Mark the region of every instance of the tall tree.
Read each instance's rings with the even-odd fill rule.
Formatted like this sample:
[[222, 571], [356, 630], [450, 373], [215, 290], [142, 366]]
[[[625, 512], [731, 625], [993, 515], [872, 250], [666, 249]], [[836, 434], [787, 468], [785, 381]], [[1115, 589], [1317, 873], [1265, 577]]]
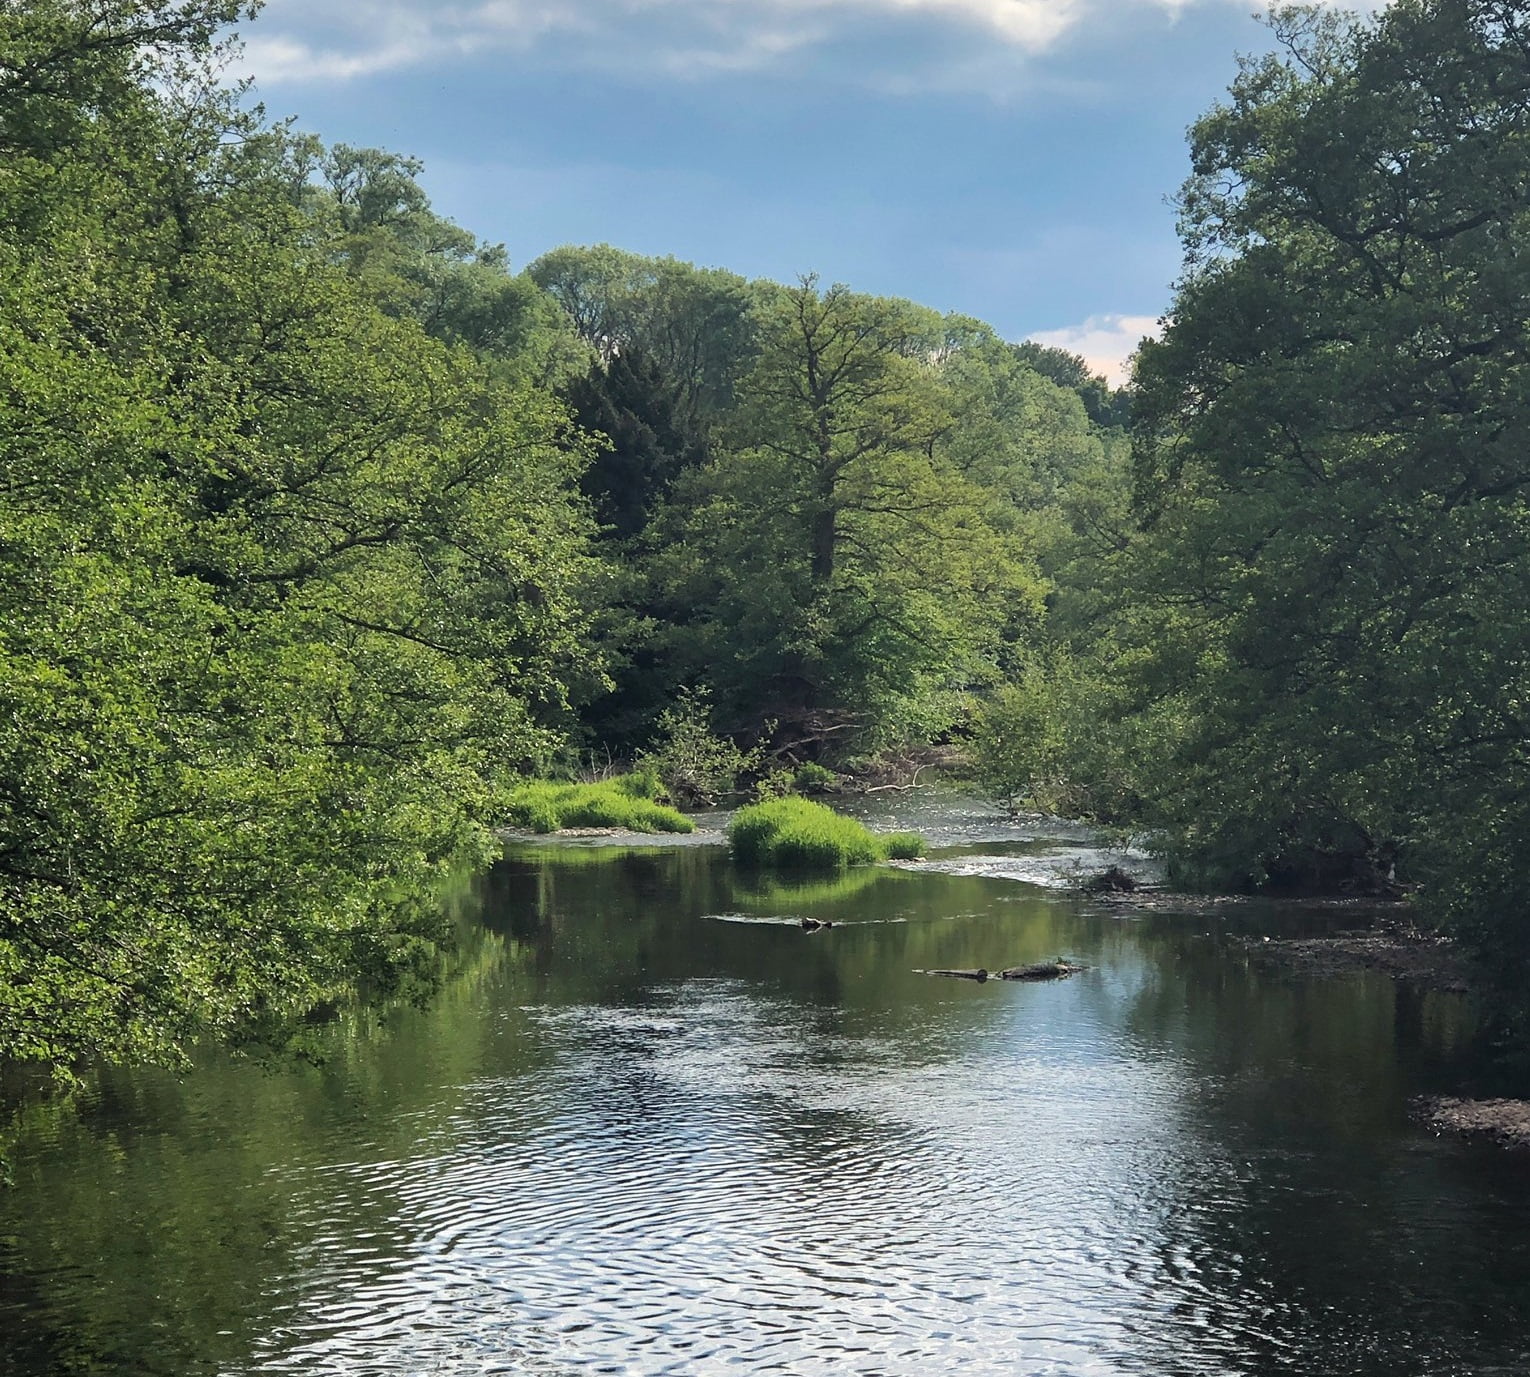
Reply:
[[397, 990], [424, 975], [443, 920], [423, 889], [462, 848], [482, 844], [497, 781], [552, 749], [566, 720], [566, 686], [586, 673], [584, 521], [570, 497], [583, 453], [551, 397], [504, 383], [469, 352], [429, 338], [414, 319], [382, 310], [258, 147], [266, 134], [229, 99], [175, 100], [177, 72], [206, 59], [225, 8], [60, 3], [8, 11], [0, 37], [0, 133], [11, 151], [0, 184], [0, 816], [0, 1057], [69, 1066], [89, 1056], [176, 1058], [196, 1036], [284, 1041], [312, 1011], [364, 989]]
[[556, 300], [581, 338], [607, 361], [625, 348], [634, 347], [656, 362], [677, 389], [678, 419], [689, 432], [702, 434], [735, 403], [735, 389], [754, 355], [752, 299], [745, 279], [720, 269], [702, 269], [675, 259], [645, 257], [602, 245], [591, 248], [566, 246], [542, 255], [529, 266], [526, 273]]
[[824, 290], [810, 277], [794, 288], [762, 289], [759, 359], [740, 387], [741, 402], [718, 460], [681, 493], [685, 527], [664, 569], [674, 599], [701, 612], [689, 638], [698, 673], [704, 665], [731, 707], [809, 740], [857, 727], [872, 736], [914, 713], [938, 714], [933, 701], [976, 677], [1013, 603], [1033, 599], [1037, 589], [1015, 547], [989, 521], [992, 494], [965, 480], [941, 450], [953, 421], [939, 366], [947, 328], [942, 318], [904, 302], [858, 295], [839, 285]]
[[1395, 856], [1466, 929], [1497, 948], [1513, 981], [1530, 974], [1530, 920], [1512, 841], [1530, 822], [1530, 616], [1530, 478], [1525, 380], [1530, 361], [1530, 33], [1523, 5], [1505, 0], [1401, 0], [1372, 20], [1287, 8], [1272, 20], [1285, 52], [1246, 66], [1230, 97], [1193, 130], [1194, 174], [1182, 202], [1189, 264], [1162, 343], [1144, 345], [1138, 375], [1136, 459], [1143, 530], [1130, 577], [1150, 597], [1135, 610], [1146, 694], [1156, 700], [1166, 742], [1156, 803], [1189, 860], [1260, 881], [1388, 871]]

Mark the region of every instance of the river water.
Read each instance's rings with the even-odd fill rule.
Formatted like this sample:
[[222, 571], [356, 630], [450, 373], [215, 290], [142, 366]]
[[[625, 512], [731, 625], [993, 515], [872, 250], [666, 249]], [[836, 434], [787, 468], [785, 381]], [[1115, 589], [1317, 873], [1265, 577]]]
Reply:
[[[327, 1033], [323, 1066], [278, 1072], [211, 1055], [184, 1079], [154, 1072], [101, 1076], [74, 1107], [30, 1110], [11, 1148], [14, 1187], [0, 1193], [0, 1373], [9, 1374], [710, 1374], [1388, 1374], [1530, 1373], [1530, 1169], [1409, 1126], [1408, 1097], [1452, 1082], [1467, 1057], [1471, 1014], [1456, 997], [1405, 991], [1372, 976], [1317, 981], [1248, 957], [1241, 933], [1338, 920], [1250, 909], [1235, 919], [1129, 911], [1076, 897], [1057, 881], [1100, 860], [1085, 834], [1058, 824], [1010, 824], [958, 799], [898, 802], [878, 823], [920, 826], [939, 844], [932, 862], [802, 885], [737, 873], [708, 833], [688, 844], [520, 846], [458, 900], [467, 936], [457, 969], [435, 1006], [346, 1022]], [[1065, 983], [979, 984], [916, 974], [934, 967], [1001, 967], [1064, 955], [1092, 968]]]

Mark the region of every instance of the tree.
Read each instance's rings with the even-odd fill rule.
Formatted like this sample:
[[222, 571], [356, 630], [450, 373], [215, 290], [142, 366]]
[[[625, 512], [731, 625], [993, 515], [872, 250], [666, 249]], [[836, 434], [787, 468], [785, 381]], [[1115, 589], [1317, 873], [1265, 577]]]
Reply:
[[564, 390], [574, 418], [583, 429], [602, 438], [599, 452], [581, 477], [581, 488], [592, 501], [597, 519], [615, 540], [629, 540], [642, 532], [679, 475], [706, 462], [706, 440], [686, 430], [680, 417], [679, 390], [657, 363], [637, 345], [627, 345], [605, 362], [594, 361], [586, 374], [571, 381]]
[[1193, 130], [1194, 175], [1182, 200], [1189, 263], [1163, 341], [1144, 345], [1137, 376], [1136, 458], [1141, 535], [1127, 568], [1139, 596], [1125, 625], [1141, 653], [1140, 695], [1155, 700], [1165, 734], [1155, 811], [1196, 869], [1261, 881], [1376, 883], [1394, 865], [1425, 882], [1435, 907], [1508, 958], [1499, 969], [1516, 982], [1530, 972], [1530, 916], [1510, 853], [1530, 783], [1530, 564], [1526, 300], [1530, 293], [1530, 36], [1522, 6], [1505, 0], [1402, 0], [1371, 21], [1287, 8], [1272, 20], [1285, 53], [1246, 65], [1230, 97]]
[[295, 200], [331, 226], [333, 252], [365, 285], [370, 296], [391, 313], [412, 316], [436, 339], [467, 346], [497, 360], [521, 364], [532, 377], [557, 376], [571, 360], [572, 351], [560, 347], [561, 322], [551, 303], [528, 276], [511, 274], [505, 246], [480, 242], [473, 234], [434, 212], [418, 180], [424, 164], [386, 151], [336, 144], [326, 150], [312, 137], [290, 137], [283, 129], [266, 136], [278, 164], [285, 165]]
[[596, 637], [610, 681], [609, 690], [582, 706], [581, 721], [588, 738], [625, 753], [645, 743], [678, 686], [679, 674], [659, 632], [663, 611], [651, 575], [654, 540], [649, 528], [679, 478], [707, 462], [708, 443], [684, 425], [678, 387], [640, 346], [628, 343], [607, 360], [593, 359], [586, 374], [570, 381], [563, 390], [576, 422], [595, 439], [595, 456], [579, 479], [602, 530], [601, 547], [609, 575]]
[[1130, 394], [1125, 388], [1112, 388], [1103, 376], [1092, 373], [1084, 359], [1068, 351], [1027, 340], [1009, 346], [1016, 358], [1037, 373], [1078, 395], [1093, 422], [1103, 427], [1125, 426], [1130, 421]]
[[[418, 989], [429, 977], [444, 921], [429, 889], [455, 857], [483, 849], [498, 785], [555, 748], [567, 723], [569, 685], [597, 675], [586, 648], [586, 526], [571, 493], [584, 452], [559, 405], [378, 305], [293, 189], [289, 166], [262, 151], [270, 134], [221, 95], [188, 102], [176, 78], [208, 57], [221, 7], [58, 4], [31, 8], [0, 36], [0, 129], [11, 153], [0, 181], [0, 804], [0, 1057], [68, 1068], [89, 1057], [177, 1059], [195, 1037], [284, 1044], [321, 1010], [359, 994]], [[150, 67], [144, 44], [161, 47], [166, 67]]]
[[607, 362], [624, 348], [635, 348], [658, 365], [676, 387], [677, 420], [688, 433], [701, 436], [735, 403], [735, 388], [754, 356], [752, 301], [745, 279], [720, 269], [702, 269], [669, 257], [652, 259], [603, 245], [590, 248], [564, 246], [541, 256], [528, 267], [527, 274], [557, 301], [580, 338]]
[[989, 520], [994, 495], [966, 481], [940, 450], [953, 421], [940, 367], [946, 322], [905, 302], [862, 296], [836, 285], [823, 292], [811, 277], [794, 288], [761, 289], [758, 360], [739, 388], [740, 402], [717, 460], [681, 487], [672, 513], [677, 539], [660, 573], [675, 607], [698, 609], [682, 632], [691, 662], [715, 681], [725, 707], [747, 722], [773, 718], [786, 736], [817, 750], [832, 733], [860, 730], [863, 744], [902, 726], [936, 732], [951, 721], [951, 704], [939, 699], [977, 679], [1013, 603], [1033, 602], [1038, 590], [1015, 546]]

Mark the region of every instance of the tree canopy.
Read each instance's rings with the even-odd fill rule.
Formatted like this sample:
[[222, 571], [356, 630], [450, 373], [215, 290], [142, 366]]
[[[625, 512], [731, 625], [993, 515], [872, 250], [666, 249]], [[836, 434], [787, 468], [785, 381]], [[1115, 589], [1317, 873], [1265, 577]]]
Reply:
[[435, 213], [411, 158], [321, 141], [268, 119], [218, 82], [220, 43], [248, 8], [218, 0], [43, 0], [0, 13], [0, 1060], [71, 1070], [93, 1058], [178, 1060], [198, 1038], [282, 1048], [349, 1000], [425, 990], [448, 932], [431, 889], [452, 866], [490, 853], [514, 786], [602, 745], [626, 755], [675, 739], [677, 715], [730, 732], [729, 759], [845, 757], [965, 729], [974, 697], [1032, 654], [1047, 597], [1089, 543], [1077, 492], [1120, 488], [1118, 429], [1080, 362], [1007, 345], [980, 323], [806, 279], [789, 287], [604, 247], [555, 249], [518, 274], [505, 251]]
[[1530, 34], [1521, 5], [1491, 0], [1402, 0], [1370, 19], [1304, 7], [1275, 12], [1279, 53], [1246, 63], [1227, 100], [1192, 130], [1193, 174], [1180, 201], [1188, 263], [1161, 340], [1142, 346], [1132, 398], [1134, 501], [1117, 545], [1092, 566], [1091, 613], [1071, 626], [1069, 676], [1085, 661], [1087, 690], [1064, 675], [1054, 703], [1072, 702], [1092, 729], [1049, 718], [1031, 692], [1012, 706], [1060, 751], [1161, 835], [1182, 875], [1214, 883], [1377, 889], [1396, 879], [1421, 883], [1426, 904], [1494, 958], [1494, 968], [1520, 1001], [1530, 967], [1530, 926], [1515, 839], [1526, 835], [1530, 772], [1525, 704], [1530, 690], [1530, 468], [1526, 468], [1530, 190]]
[[262, 128], [221, 94], [183, 101], [175, 82], [203, 58], [233, 7], [55, 4], [13, 13], [0, 40], [0, 132], [9, 153], [0, 180], [0, 717], [0, 1051], [66, 1067], [86, 1055], [174, 1057], [195, 1035], [282, 1042], [309, 1012], [358, 986], [394, 990], [418, 974], [441, 925], [419, 888], [471, 840], [495, 779], [546, 756], [567, 726], [570, 685], [596, 673], [583, 644], [586, 522], [571, 489], [583, 451], [553, 400], [502, 380], [471, 351], [439, 342], [355, 275], [345, 230], [294, 197], [280, 132]]

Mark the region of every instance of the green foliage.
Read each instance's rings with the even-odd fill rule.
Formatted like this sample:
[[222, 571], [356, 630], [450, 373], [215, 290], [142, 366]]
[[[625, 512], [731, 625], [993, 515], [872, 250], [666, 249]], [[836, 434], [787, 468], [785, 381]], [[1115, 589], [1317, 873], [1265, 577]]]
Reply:
[[658, 777], [670, 798], [695, 805], [709, 805], [720, 795], [735, 791], [741, 777], [758, 768], [763, 758], [763, 748], [744, 751], [726, 737], [713, 733], [710, 689], [680, 689], [673, 703], [658, 716], [656, 745], [639, 756], [639, 768]]
[[1108, 677], [1097, 645], [1094, 658], [1078, 659], [1061, 646], [1023, 668], [981, 705], [975, 715], [971, 751], [980, 783], [998, 800], [1047, 813], [1111, 823], [1131, 822], [1140, 812], [1137, 759], [1152, 721], [1142, 716], [1124, 716], [1121, 690]]
[[629, 345], [607, 362], [595, 361], [585, 375], [572, 380], [564, 390], [576, 420], [585, 429], [605, 437], [603, 445], [581, 477], [581, 488], [590, 498], [598, 520], [614, 539], [632, 539], [644, 529], [658, 503], [668, 492], [678, 474], [704, 463], [707, 449], [702, 437], [686, 429], [680, 418], [677, 386], [655, 361], [636, 345]]
[[741, 808], [730, 824], [727, 835], [734, 855], [741, 863], [774, 866], [786, 869], [836, 869], [893, 858], [911, 859], [923, 854], [924, 842], [917, 834], [875, 835], [858, 822], [813, 801], [790, 795]]
[[569, 828], [614, 828], [647, 833], [690, 833], [695, 825], [675, 809], [653, 801], [635, 790], [647, 787], [647, 781], [639, 777], [634, 784], [624, 786], [621, 780], [595, 784], [532, 782], [513, 790], [505, 801], [504, 816], [509, 823], [537, 833], [547, 833]]
[[633, 798], [651, 800], [658, 800], [664, 794], [664, 784], [658, 770], [649, 765], [641, 765], [627, 773], [619, 775], [610, 781], [617, 789]]
[[918, 860], [926, 853], [926, 843], [922, 836], [915, 833], [882, 834], [881, 841], [886, 858], [892, 860]]
[[429, 987], [448, 929], [433, 889], [458, 858], [488, 855], [490, 803], [505, 782], [552, 751], [568, 722], [568, 689], [598, 676], [587, 651], [588, 528], [571, 491], [583, 455], [551, 398], [429, 333], [354, 270], [342, 229], [294, 190], [300, 148], [244, 114], [200, 76], [212, 26], [232, 7], [54, 4], [27, 7], [0, 28], [0, 477], [0, 1057], [68, 1068], [88, 1058], [178, 1060], [195, 1038], [286, 1045], [312, 1010]]
[[1148, 821], [1161, 829], [1182, 872], [1217, 882], [1373, 889], [1393, 871], [1424, 883], [1424, 901], [1521, 983], [1530, 975], [1515, 841], [1530, 780], [1526, 695], [1530, 677], [1530, 518], [1524, 463], [1530, 328], [1520, 304], [1530, 295], [1530, 66], [1516, 8], [1484, 0], [1407, 0], [1368, 18], [1289, 8], [1273, 19], [1285, 52], [1246, 65], [1227, 101], [1196, 124], [1182, 210], [1189, 265], [1162, 340], [1142, 348], [1133, 405], [1136, 533], [1108, 576], [1117, 594], [1107, 642], [1124, 663], [1117, 706], [1140, 726], [1137, 770]]
[[833, 771], [815, 762], [805, 762], [797, 767], [792, 776], [793, 785], [797, 791], [806, 794], [827, 792], [835, 786], [839, 778]]
[[591, 247], [564, 246], [543, 255], [529, 266], [526, 273], [558, 303], [578, 336], [608, 365], [632, 348], [654, 363], [675, 386], [675, 417], [686, 434], [699, 435], [734, 403], [734, 387], [747, 370], [756, 348], [750, 294], [744, 279], [723, 270], [698, 268], [670, 257], [650, 258], [602, 245]]
[[1019, 541], [997, 518], [1000, 494], [965, 478], [944, 452], [958, 396], [946, 383], [942, 355], [950, 346], [948, 321], [909, 302], [862, 296], [808, 279], [793, 289], [760, 287], [758, 359], [739, 387], [739, 403], [711, 464], [679, 481], [661, 532], [669, 538], [654, 560], [654, 576], [684, 633], [671, 641], [679, 664], [714, 683], [725, 711], [743, 721], [776, 720], [778, 741], [805, 754], [867, 746], [915, 721], [926, 736], [952, 725], [953, 690], [986, 675], [1006, 628], [1038, 612], [1041, 591]]
[[574, 366], [577, 351], [566, 338], [556, 309], [530, 277], [512, 275], [503, 245], [480, 243], [474, 235], [435, 213], [417, 179], [424, 167], [419, 161], [384, 151], [337, 144], [326, 150], [312, 137], [271, 139], [297, 202], [332, 232], [331, 254], [363, 285], [369, 297], [390, 314], [414, 319], [435, 339], [468, 346], [496, 363], [507, 376], [554, 376]]

